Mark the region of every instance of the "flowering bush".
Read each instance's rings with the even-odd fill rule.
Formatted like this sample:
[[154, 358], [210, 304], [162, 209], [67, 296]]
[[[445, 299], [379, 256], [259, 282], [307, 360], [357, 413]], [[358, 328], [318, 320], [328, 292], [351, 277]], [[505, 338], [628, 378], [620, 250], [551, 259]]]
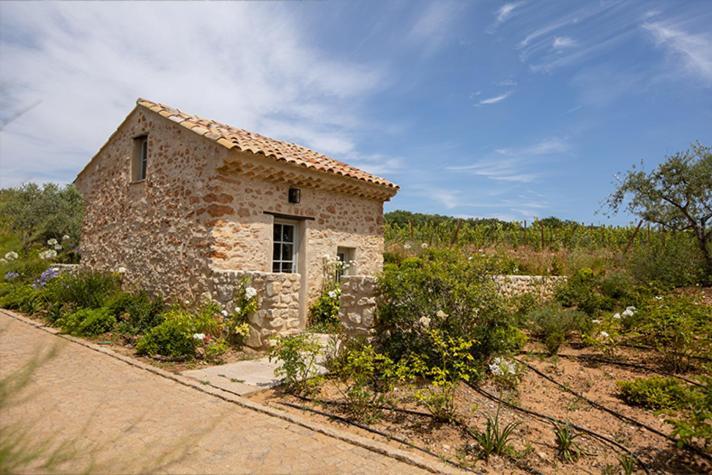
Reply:
[[541, 340], [545, 345], [549, 354], [553, 355], [557, 354], [560, 346], [574, 335], [579, 334], [583, 334], [589, 330], [591, 326], [591, 321], [589, 317], [582, 312], [571, 309], [565, 309], [557, 304], [552, 303], [547, 305], [534, 309], [528, 313], [525, 318], [526, 325], [532, 336]]
[[501, 389], [511, 390], [516, 389], [521, 379], [521, 371], [518, 364], [513, 360], [507, 359], [503, 357], [495, 357], [488, 366], [489, 371], [493, 378], [496, 385]]
[[145, 332], [158, 325], [163, 321], [163, 317], [162, 313], [165, 309], [165, 305], [161, 297], [155, 298], [151, 296], [146, 292], [131, 293], [123, 292], [119, 292], [110, 299], [106, 305], [119, 323], [117, 328], [120, 333], [126, 335], [137, 335]]
[[76, 309], [85, 308], [100, 308], [115, 294], [120, 291], [120, 281], [117, 275], [103, 272], [84, 270], [70, 273], [64, 273], [46, 283], [46, 295], [49, 301], [58, 304], [66, 304]]
[[340, 300], [341, 290], [336, 282], [323, 290], [321, 294], [312, 305], [309, 312], [309, 324], [315, 329], [326, 332], [333, 332], [339, 328], [340, 324], [339, 314], [340, 306]]
[[291, 336], [277, 338], [269, 356], [269, 361], [279, 361], [280, 365], [274, 371], [275, 376], [282, 379], [285, 387], [288, 391], [298, 394], [314, 392], [322, 380], [318, 377], [317, 359], [321, 353], [321, 346], [310, 335], [299, 334]]
[[33, 284], [33, 287], [38, 288], [45, 287], [49, 281], [53, 280], [59, 276], [59, 269], [51, 267], [47, 269], [37, 278]]
[[232, 344], [242, 345], [249, 334], [250, 327], [248, 322], [249, 316], [257, 311], [259, 307], [259, 300], [257, 296], [257, 291], [249, 285], [246, 279], [236, 290], [233, 296], [234, 307], [232, 312], [229, 312], [225, 309], [219, 310], [223, 320], [223, 326], [228, 339]]
[[498, 295], [493, 281], [477, 261], [470, 261], [458, 251], [428, 249], [418, 257], [404, 259], [400, 264], [387, 264], [379, 281], [379, 293], [376, 323], [376, 333], [379, 344], [388, 355], [397, 360], [408, 354], [421, 355], [429, 366], [438, 365], [438, 357], [428, 333], [429, 329], [440, 329], [445, 337], [459, 338], [473, 343], [469, 352], [483, 364], [492, 354], [505, 353], [518, 348], [523, 342], [523, 334], [515, 325], [513, 315], [506, 310], [502, 298]]
[[162, 323], [146, 332], [137, 342], [136, 349], [138, 354], [154, 357], [161, 356], [176, 360], [182, 360], [194, 357], [200, 340], [194, 336], [198, 331], [196, 323], [191, 314], [182, 310], [175, 309], [166, 313]]

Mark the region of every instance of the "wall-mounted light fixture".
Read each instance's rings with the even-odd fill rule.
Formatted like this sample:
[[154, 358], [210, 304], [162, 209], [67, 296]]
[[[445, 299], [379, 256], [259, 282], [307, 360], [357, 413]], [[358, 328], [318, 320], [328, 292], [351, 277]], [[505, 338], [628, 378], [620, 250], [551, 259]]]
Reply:
[[291, 203], [299, 203], [300, 201], [301, 190], [298, 188], [289, 188], [288, 195], [288, 202]]

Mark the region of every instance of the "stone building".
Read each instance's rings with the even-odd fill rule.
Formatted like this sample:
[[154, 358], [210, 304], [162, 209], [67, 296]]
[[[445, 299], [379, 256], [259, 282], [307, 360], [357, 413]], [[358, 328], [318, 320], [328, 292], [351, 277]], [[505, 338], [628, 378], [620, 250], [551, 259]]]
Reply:
[[234, 286], [246, 276], [261, 296], [261, 308], [251, 321], [251, 346], [261, 346], [268, 335], [300, 330], [305, 325], [309, 303], [319, 295], [324, 277], [324, 262], [327, 257], [354, 261], [346, 279], [374, 275], [382, 269], [383, 235], [383, 204], [398, 192], [395, 184], [301, 146], [277, 140], [192, 115], [142, 99], [74, 180], [86, 203], [81, 242], [82, 265], [101, 270], [123, 270], [126, 285], [148, 290], [172, 298], [196, 300], [206, 295], [230, 306]]

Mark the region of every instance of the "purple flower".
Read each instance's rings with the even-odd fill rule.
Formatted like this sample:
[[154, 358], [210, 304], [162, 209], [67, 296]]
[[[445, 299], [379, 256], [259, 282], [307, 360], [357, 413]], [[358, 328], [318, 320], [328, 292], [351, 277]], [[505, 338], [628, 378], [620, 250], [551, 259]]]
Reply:
[[4, 276], [5, 281], [11, 281], [17, 278], [20, 274], [18, 272], [12, 271], [8, 271], [10, 272], [6, 272]]
[[59, 270], [56, 268], [49, 268], [43, 272], [38, 279], [37, 278], [33, 284], [33, 287], [36, 288], [44, 287], [47, 283], [55, 278], [59, 275]]

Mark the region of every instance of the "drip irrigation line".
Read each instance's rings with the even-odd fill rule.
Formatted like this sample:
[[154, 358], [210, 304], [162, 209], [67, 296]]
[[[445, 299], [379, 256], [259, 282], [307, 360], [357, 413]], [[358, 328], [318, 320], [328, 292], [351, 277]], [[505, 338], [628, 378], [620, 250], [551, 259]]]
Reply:
[[463, 470], [475, 473], [472, 469], [441, 456], [427, 449], [402, 438], [371, 427], [366, 425], [341, 416], [329, 413], [313, 408], [306, 406], [283, 401], [277, 401], [278, 404], [312, 413], [348, 424], [378, 435], [390, 440], [392, 440], [432, 456], [449, 464]]
[[[650, 426], [633, 418], [620, 413], [586, 397], [582, 394], [574, 390], [554, 379], [528, 363], [517, 358], [513, 358], [518, 362], [526, 366], [540, 376], [554, 384], [565, 391], [585, 401], [592, 406], [602, 411], [606, 412], [623, 421], [645, 429], [657, 435], [666, 439], [677, 446], [678, 440], [661, 431]], [[698, 455], [708, 461], [712, 461], [712, 455], [708, 454], [694, 446], [689, 445], [685, 445], [681, 448]]]
[[[676, 352], [668, 352], [676, 356], [680, 356], [703, 361], [712, 362], [712, 357], [705, 356], [701, 355], [687, 355], [682, 353]], [[619, 345], [620, 346], [638, 349], [650, 350], [660, 352], [657, 348], [647, 345], [636, 344], [628, 343], [624, 343]]]
[[[569, 359], [597, 362], [612, 365], [635, 368], [662, 375], [676, 378], [689, 384], [699, 387], [704, 387], [704, 385], [698, 382], [677, 374], [663, 371], [641, 364], [613, 360], [605, 358], [601, 358], [593, 356], [583, 355], [575, 355], [558, 353], [556, 356]], [[520, 354], [535, 356], [549, 356], [546, 352], [522, 351]]]
[[[378, 409], [386, 410], [431, 418], [435, 417], [432, 414], [420, 411], [389, 406], [381, 405], [372, 406]], [[331, 400], [315, 399], [299, 395], [292, 395], [295, 397], [306, 402], [330, 405], [343, 406], [348, 406], [349, 404], [341, 401]]]
[[559, 425], [567, 424], [578, 431], [586, 433], [593, 437], [611, 445], [622, 451], [635, 460], [638, 465], [648, 474], [650, 474], [648, 467], [636, 454], [626, 447], [612, 439], [604, 435], [582, 426], [566, 421], [516, 405], [502, 399], [475, 385], [468, 382], [467, 386], [479, 393], [485, 397], [510, 408], [528, 415]]

